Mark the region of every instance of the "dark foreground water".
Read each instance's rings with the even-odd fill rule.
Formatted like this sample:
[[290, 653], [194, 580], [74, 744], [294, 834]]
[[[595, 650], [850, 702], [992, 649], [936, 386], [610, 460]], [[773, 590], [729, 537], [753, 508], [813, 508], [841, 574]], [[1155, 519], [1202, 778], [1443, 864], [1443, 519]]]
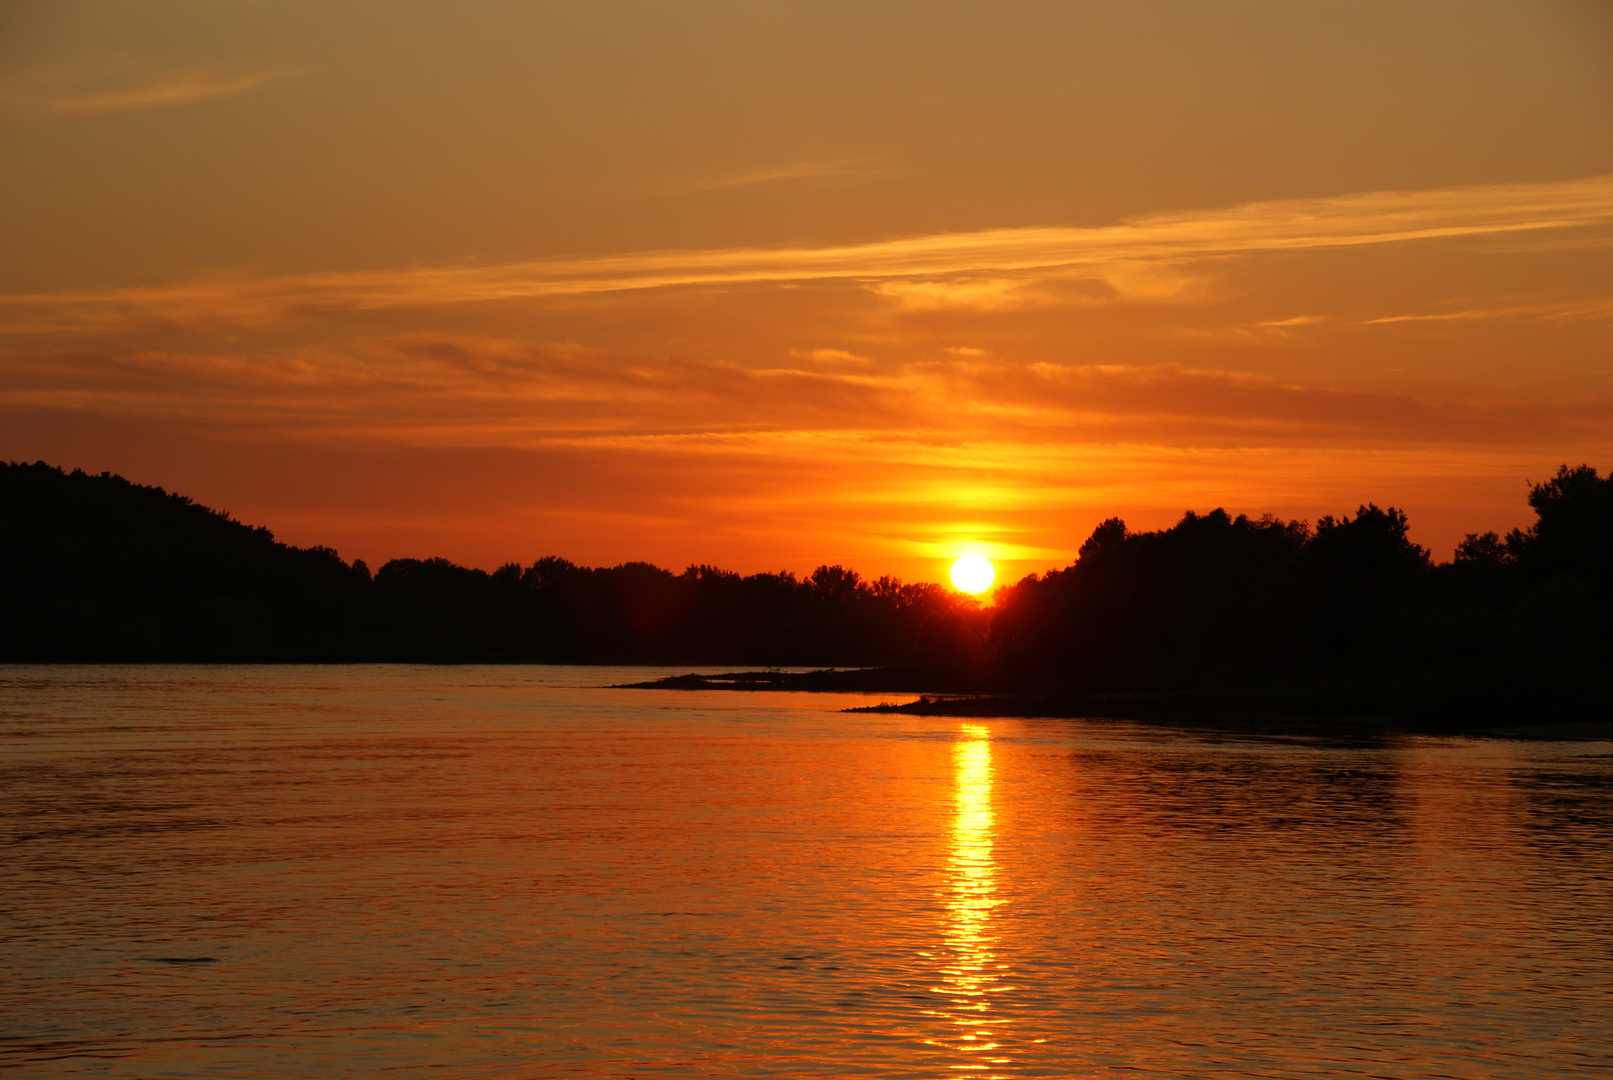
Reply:
[[642, 668], [0, 668], [0, 1065], [29, 1076], [181, 1077], [1137, 1076], [1608, 1077], [1613, 1054], [1613, 745], [1397, 737], [1347, 743], [1186, 733], [1109, 722], [956, 720], [836, 713], [856, 697], [600, 690]]

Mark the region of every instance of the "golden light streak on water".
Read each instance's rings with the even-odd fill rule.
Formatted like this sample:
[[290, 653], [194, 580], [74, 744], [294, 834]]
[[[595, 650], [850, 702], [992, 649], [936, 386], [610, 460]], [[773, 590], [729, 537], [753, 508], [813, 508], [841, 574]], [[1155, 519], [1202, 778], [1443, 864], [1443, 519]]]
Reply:
[[931, 1043], [967, 1055], [964, 1061], [949, 1068], [996, 1077], [1000, 1067], [1012, 1064], [1003, 1043], [1005, 1018], [992, 997], [1012, 989], [1006, 983], [1008, 966], [998, 961], [994, 911], [1003, 901], [998, 897], [997, 866], [994, 857], [994, 817], [992, 803], [992, 753], [989, 727], [965, 723], [954, 749], [955, 807], [948, 867], [949, 875], [944, 933], [946, 964], [935, 992], [946, 997], [946, 1006], [935, 1013], [950, 1028]]

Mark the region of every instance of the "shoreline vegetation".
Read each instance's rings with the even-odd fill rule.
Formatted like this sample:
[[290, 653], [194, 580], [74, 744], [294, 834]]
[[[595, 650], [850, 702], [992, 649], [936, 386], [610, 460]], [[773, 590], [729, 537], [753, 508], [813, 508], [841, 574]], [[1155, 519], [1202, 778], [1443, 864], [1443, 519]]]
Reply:
[[641, 562], [592, 569], [552, 556], [487, 572], [436, 559], [395, 559], [375, 572], [324, 547], [300, 549], [164, 489], [37, 463], [0, 464], [0, 662], [516, 662], [815, 668], [681, 676], [640, 685], [664, 689], [863, 691], [924, 696], [870, 709], [939, 715], [1118, 716], [1179, 720], [1236, 717], [1461, 729], [1601, 724], [1613, 714], [1613, 481], [1586, 465], [1563, 468], [1528, 491], [1536, 523], [1506, 536], [1471, 533], [1444, 563], [1410, 540], [1404, 512], [1370, 505], [1311, 523], [1189, 511], [1171, 528], [1135, 533], [1114, 517], [1095, 528], [1070, 565], [999, 588], [990, 607], [936, 584], [864, 579], [844, 566], [745, 576], [700, 564], [678, 574]]

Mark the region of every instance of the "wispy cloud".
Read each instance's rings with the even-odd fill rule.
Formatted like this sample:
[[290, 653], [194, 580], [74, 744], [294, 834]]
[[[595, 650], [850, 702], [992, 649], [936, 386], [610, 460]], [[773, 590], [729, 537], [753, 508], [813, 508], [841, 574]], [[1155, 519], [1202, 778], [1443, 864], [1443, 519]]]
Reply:
[[260, 62], [179, 66], [130, 55], [107, 55], [44, 66], [17, 68], [0, 76], [0, 115], [18, 120], [60, 119], [188, 104], [240, 93], [298, 73], [293, 70]]
[[108, 329], [138, 320], [253, 324], [343, 312], [490, 302], [684, 287], [735, 287], [837, 280], [863, 285], [908, 305], [957, 303], [979, 307], [1030, 303], [1037, 286], [1083, 277], [1144, 299], [1179, 294], [1194, 278], [1181, 267], [1196, 261], [1237, 256], [1584, 228], [1613, 223], [1613, 175], [1576, 181], [1385, 192], [1320, 199], [1273, 201], [1200, 212], [1152, 215], [1101, 228], [1027, 227], [927, 235], [840, 246], [651, 251], [610, 256], [205, 281], [167, 287], [0, 296], [0, 330], [15, 333]]
[[990, 278], [961, 277], [925, 280], [890, 280], [871, 283], [866, 286], [870, 292], [895, 302], [898, 307], [910, 311], [928, 311], [958, 309], [986, 312], [1012, 311], [1050, 301], [1051, 297], [1035, 283], [1004, 277]]
[[790, 355], [797, 359], [809, 361], [815, 364], [841, 368], [866, 368], [872, 364], [870, 357], [852, 353], [843, 349], [825, 348], [806, 349], [796, 348], [790, 350]]
[[1280, 319], [1260, 321], [1256, 326], [1271, 328], [1283, 328], [1297, 326], [1308, 325], [1330, 321], [1330, 316], [1303, 315]]
[[1424, 313], [1401, 314], [1364, 320], [1363, 325], [1432, 322], [1462, 322], [1478, 320], [1516, 318], [1559, 321], [1613, 318], [1613, 297], [1568, 302], [1501, 305]]
[[840, 349], [797, 350], [806, 367], [751, 368], [712, 361], [651, 362], [560, 342], [535, 346], [497, 338], [417, 334], [331, 346], [221, 353], [161, 351], [24, 353], [0, 351], [0, 405], [44, 407], [122, 416], [165, 417], [429, 445], [591, 445], [597, 442], [770, 433], [884, 432], [908, 439], [991, 439], [1022, 446], [1099, 441], [1142, 441], [1201, 445], [1234, 442], [1262, 445], [1431, 444], [1540, 443], [1603, 429], [1613, 415], [1613, 401], [1507, 401], [1448, 392], [1436, 399], [1387, 389], [1330, 388], [1254, 374], [1171, 365], [1016, 363], [958, 350], [949, 357], [877, 368]]
[[844, 159], [809, 160], [734, 172], [672, 185], [668, 194], [692, 194], [739, 189], [761, 185], [802, 180], [831, 179], [866, 181], [886, 175], [888, 171], [880, 164], [881, 158], [864, 157]]
[[261, 71], [228, 76], [202, 72], [182, 73], [141, 85], [113, 90], [56, 98], [50, 102], [50, 111], [63, 115], [83, 115], [189, 103], [249, 90], [281, 76], [282, 72]]

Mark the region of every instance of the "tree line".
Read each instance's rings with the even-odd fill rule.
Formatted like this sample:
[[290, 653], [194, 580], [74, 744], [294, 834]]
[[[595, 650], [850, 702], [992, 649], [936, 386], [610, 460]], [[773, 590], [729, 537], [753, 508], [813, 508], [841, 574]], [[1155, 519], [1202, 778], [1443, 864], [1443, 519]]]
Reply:
[[41, 462], [0, 464], [0, 658], [8, 661], [553, 662], [885, 667], [919, 690], [1119, 691], [1224, 686], [1357, 687], [1363, 694], [1463, 694], [1489, 702], [1602, 701], [1613, 651], [1613, 484], [1589, 466], [1567, 467], [1528, 491], [1536, 521], [1529, 529], [1469, 535], [1446, 563], [1410, 540], [1405, 512], [1371, 504], [1315, 523], [1189, 511], [1169, 529], [1133, 533], [1119, 518], [1105, 521], [1082, 543], [1072, 564], [1000, 589], [989, 608], [938, 585], [863, 578], [843, 566], [744, 576], [702, 564], [676, 573], [641, 562], [589, 568], [552, 556], [487, 572], [438, 559], [396, 559], [374, 572], [323, 547], [300, 549], [180, 496], [107, 474], [69, 473]]

